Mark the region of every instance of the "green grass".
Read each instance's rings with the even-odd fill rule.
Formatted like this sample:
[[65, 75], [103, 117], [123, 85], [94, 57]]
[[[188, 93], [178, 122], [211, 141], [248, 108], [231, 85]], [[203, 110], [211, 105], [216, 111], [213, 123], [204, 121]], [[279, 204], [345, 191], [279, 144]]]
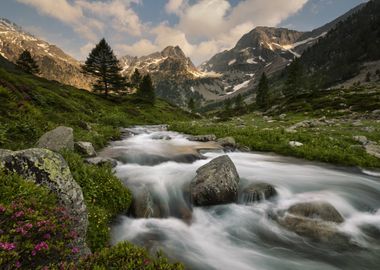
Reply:
[[[132, 125], [143, 124], [157, 124], [188, 119], [192, 116], [177, 107], [171, 105], [164, 101], [157, 99], [154, 106], [130, 95], [122, 96], [116, 96], [106, 99], [102, 96], [55, 82], [14, 71], [8, 71], [0, 67], [0, 148], [13, 149], [22, 149], [32, 147], [42, 134], [60, 125], [73, 127], [75, 139], [93, 142], [96, 148], [101, 148], [110, 140], [120, 137], [119, 128]], [[89, 131], [82, 128], [81, 122], [89, 122], [93, 130]]]
[[[353, 140], [353, 136], [362, 135], [375, 142], [380, 142], [380, 123], [375, 120], [362, 120], [363, 127], [356, 127], [352, 125], [344, 119], [336, 120], [339, 125], [329, 126], [322, 126], [311, 128], [299, 128], [296, 133], [286, 132], [286, 129], [296, 123], [306, 119], [312, 119], [316, 116], [302, 113], [288, 114], [285, 120], [282, 120], [277, 117], [273, 117], [273, 122], [264, 120], [262, 116], [252, 113], [224, 122], [214, 122], [207, 120], [203, 120], [188, 122], [178, 122], [174, 123], [169, 127], [173, 130], [190, 134], [215, 134], [218, 138], [229, 136], [234, 137], [239, 144], [250, 147], [253, 151], [267, 151], [289, 156], [293, 156], [301, 158], [343, 165], [380, 168], [380, 159], [369, 155], [365, 151], [359, 147], [351, 147], [359, 144]], [[289, 141], [298, 141], [304, 144], [302, 147], [293, 147], [289, 146]], [[377, 132], [369, 132], [361, 129], [366, 126], [375, 128]]]

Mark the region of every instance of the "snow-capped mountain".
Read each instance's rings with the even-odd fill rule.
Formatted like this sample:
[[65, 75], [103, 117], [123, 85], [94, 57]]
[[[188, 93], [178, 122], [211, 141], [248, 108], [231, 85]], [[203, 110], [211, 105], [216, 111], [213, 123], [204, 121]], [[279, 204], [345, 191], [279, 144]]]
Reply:
[[80, 72], [80, 62], [66, 54], [59, 48], [33, 36], [25, 31], [20, 27], [6, 19], [0, 19], [0, 55], [12, 62], [16, 62], [19, 56], [25, 49], [29, 50], [39, 65], [41, 73], [40, 76], [51, 80], [55, 80], [65, 84], [72, 85], [79, 88], [90, 89], [90, 79]]
[[204, 102], [208, 100], [215, 100], [221, 95], [225, 94], [224, 86], [221, 80], [219, 79], [220, 75], [213, 73], [199, 71], [194, 65], [191, 60], [187, 57], [179, 46], [168, 46], [163, 51], [154, 53], [147, 56], [138, 57], [124, 56], [120, 61], [123, 69], [122, 74], [128, 77], [137, 69], [143, 74], [150, 73], [155, 85], [157, 95], [169, 101], [184, 107], [191, 97], [200, 102]]

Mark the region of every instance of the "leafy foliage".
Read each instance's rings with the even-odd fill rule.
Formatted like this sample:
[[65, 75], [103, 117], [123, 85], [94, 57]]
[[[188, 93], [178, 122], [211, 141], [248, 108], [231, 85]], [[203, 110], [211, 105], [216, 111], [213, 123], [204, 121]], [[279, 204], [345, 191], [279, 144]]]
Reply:
[[17, 66], [22, 70], [27, 73], [33, 74], [37, 74], [40, 72], [37, 64], [33, 58], [32, 58], [31, 54], [28, 50], [24, 50], [20, 55], [17, 61]]
[[5, 174], [0, 170], [0, 269], [38, 269], [62, 262], [70, 261], [80, 250], [71, 244], [77, 237], [76, 232], [72, 229], [72, 220], [65, 209], [58, 206], [56, 197], [45, 188], [26, 181], [17, 175], [13, 174]]
[[114, 54], [111, 48], [104, 38], [102, 39], [90, 53], [85, 63], [85, 64], [82, 68], [84, 72], [94, 77], [98, 80], [93, 84], [93, 90], [103, 92], [108, 97], [109, 92], [117, 92], [125, 89], [126, 85], [125, 78], [120, 75], [121, 69], [118, 60]]
[[122, 242], [111, 248], [107, 248], [82, 261], [80, 265], [80, 269], [90, 270], [94, 269], [103, 270], [109, 269], [128, 270], [132, 269], [137, 270], [182, 270], [185, 268], [180, 264], [176, 263], [174, 264], [170, 264], [167, 259], [160, 254], [158, 254], [157, 258], [153, 258], [147, 254], [146, 250], [134, 246], [126, 242]]

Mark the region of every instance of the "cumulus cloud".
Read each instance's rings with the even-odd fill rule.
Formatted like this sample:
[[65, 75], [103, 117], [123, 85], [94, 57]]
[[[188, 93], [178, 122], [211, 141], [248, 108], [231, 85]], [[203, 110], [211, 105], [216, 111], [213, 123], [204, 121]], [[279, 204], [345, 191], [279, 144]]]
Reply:
[[231, 0], [198, 0], [194, 1], [184, 0], [166, 0], [165, 11], [169, 14], [173, 14], [178, 17], [178, 22], [174, 25], [164, 21], [153, 24], [148, 21], [143, 22], [133, 8], [133, 4], [141, 4], [145, 9], [150, 7], [144, 0], [104, 0], [100, 1], [78, 0], [17, 0], [18, 2], [26, 4], [35, 8], [42, 14], [55, 18], [70, 26], [78, 33], [88, 41], [79, 51], [83, 54], [89, 50], [89, 44], [93, 44], [107, 33], [119, 55], [128, 54], [140, 56], [160, 50], [169, 45], [179, 45], [184, 51], [197, 65], [222, 50], [232, 48], [241, 36], [259, 25], [275, 26], [288, 17], [301, 9], [308, 0], [242, 0], [233, 6]]

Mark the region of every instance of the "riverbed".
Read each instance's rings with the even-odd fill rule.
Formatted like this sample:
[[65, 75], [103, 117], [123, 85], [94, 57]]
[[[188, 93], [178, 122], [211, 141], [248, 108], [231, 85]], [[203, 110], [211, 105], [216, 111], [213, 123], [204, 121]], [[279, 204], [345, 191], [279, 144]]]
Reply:
[[[172, 260], [183, 262], [187, 269], [244, 270], [248, 269], [269, 270], [287, 269], [291, 270], [302, 269], [343, 269], [348, 270], [379, 269], [380, 261], [380, 178], [377, 173], [351, 168], [345, 168], [270, 154], [251, 152], [225, 152], [213, 143], [204, 143], [189, 141], [186, 135], [168, 131], [163, 126], [134, 127], [128, 130], [130, 136], [112, 143], [101, 154], [115, 158], [119, 161], [114, 171], [121, 181], [133, 191], [147, 189], [160, 209], [160, 218], [136, 218], [127, 214], [119, 217], [112, 229], [112, 244], [126, 240], [146, 247], [153, 252], [161, 250]], [[253, 183], [268, 183], [275, 187], [278, 195], [274, 198], [253, 203], [241, 201], [230, 204], [205, 207], [192, 207], [188, 190], [189, 184], [196, 175], [196, 170], [220, 155], [228, 155], [235, 165], [240, 176], [239, 191]], [[335, 207], [345, 220], [336, 226], [339, 231], [349, 236], [350, 245], [341, 247], [331, 243], [322, 243], [299, 235], [281, 226], [271, 217], [271, 213], [282, 212], [298, 202], [324, 201]]]

